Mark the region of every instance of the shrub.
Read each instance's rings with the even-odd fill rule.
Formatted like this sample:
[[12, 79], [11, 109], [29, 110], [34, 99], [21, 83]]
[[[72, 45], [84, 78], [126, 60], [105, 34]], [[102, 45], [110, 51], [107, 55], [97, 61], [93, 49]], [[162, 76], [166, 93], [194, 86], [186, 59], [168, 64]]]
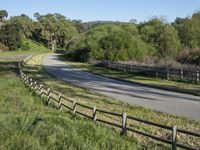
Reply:
[[22, 48], [20, 49], [25, 50], [29, 50], [30, 48], [30, 46], [28, 42], [25, 42], [22, 46]]

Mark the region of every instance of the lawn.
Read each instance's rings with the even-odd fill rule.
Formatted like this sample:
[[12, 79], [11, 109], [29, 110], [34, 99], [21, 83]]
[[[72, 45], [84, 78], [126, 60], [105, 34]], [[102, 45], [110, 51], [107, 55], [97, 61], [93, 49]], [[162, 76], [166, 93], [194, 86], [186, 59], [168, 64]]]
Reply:
[[[43, 69], [41, 65], [42, 57], [45, 55], [43, 54], [39, 55], [35, 55], [29, 60], [25, 66], [24, 71], [36, 80], [41, 82], [49, 86], [53, 90], [58, 91], [70, 99], [75, 100], [83, 104], [86, 104], [90, 106], [95, 106], [102, 109], [115, 112], [125, 112], [129, 115], [133, 116], [150, 121], [153, 121], [165, 125], [170, 125], [168, 126], [176, 125], [180, 128], [185, 129], [192, 131], [199, 132], [200, 130], [200, 122], [198, 121], [188, 119], [183, 117], [179, 117], [159, 112], [146, 108], [122, 102], [112, 98], [99, 94], [80, 88], [73, 86], [66, 82], [61, 81], [47, 74]], [[129, 126], [136, 128], [134, 129], [139, 129], [163, 137], [169, 136], [172, 134], [163, 130], [158, 128], [149, 126], [136, 122], [129, 122]], [[199, 147], [199, 138], [191, 138], [187, 136], [182, 135], [178, 135], [179, 142]], [[153, 142], [152, 141], [136, 134], [131, 134], [140, 141], [148, 144]], [[114, 120], [120, 124], [120, 120], [117, 120], [117, 118], [107, 115], [100, 115], [101, 119], [108, 120]], [[86, 110], [80, 110], [83, 111], [88, 111]]]

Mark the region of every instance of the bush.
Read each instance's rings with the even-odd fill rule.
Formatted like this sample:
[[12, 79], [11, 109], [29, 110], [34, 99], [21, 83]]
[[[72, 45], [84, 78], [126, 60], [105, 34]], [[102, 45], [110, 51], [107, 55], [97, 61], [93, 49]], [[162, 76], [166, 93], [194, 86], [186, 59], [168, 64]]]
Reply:
[[30, 46], [28, 42], [27, 42], [23, 44], [21, 49], [24, 50], [29, 50], [30, 48]]
[[0, 51], [8, 51], [10, 49], [8, 47], [1, 43], [0, 44]]

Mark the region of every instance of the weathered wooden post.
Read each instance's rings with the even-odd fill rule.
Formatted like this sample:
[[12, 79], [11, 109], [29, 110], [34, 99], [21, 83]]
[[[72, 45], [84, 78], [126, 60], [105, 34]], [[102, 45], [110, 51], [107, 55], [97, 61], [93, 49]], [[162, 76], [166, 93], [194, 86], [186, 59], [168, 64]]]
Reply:
[[168, 68], [167, 70], [167, 80], [171, 79], [170, 78], [170, 73]]
[[26, 84], [27, 84], [28, 76], [26, 76], [24, 82]]
[[96, 107], [93, 107], [93, 120], [95, 123], [96, 119]]
[[59, 96], [59, 100], [58, 98], [59, 103], [57, 109], [61, 109], [62, 104], [61, 99], [62, 99], [62, 95], [60, 93]]
[[172, 127], [172, 150], [176, 150], [176, 146], [177, 134], [177, 127], [178, 126], [174, 125]]
[[183, 80], [183, 69], [181, 67], [181, 80]]
[[50, 105], [51, 95], [51, 91], [48, 95], [47, 104], [49, 107]]
[[108, 61], [108, 67], [110, 70], [111, 65], [110, 61]]
[[41, 94], [41, 99], [43, 97], [44, 89], [42, 84], [41, 90], [40, 88]]
[[73, 114], [76, 114], [76, 107], [77, 105], [75, 101], [73, 103], [73, 110], [72, 108]]
[[125, 135], [127, 134], [127, 128], [126, 130], [127, 124], [127, 114], [126, 113], [122, 113], [122, 134]]
[[47, 90], [47, 94], [49, 97], [50, 93], [50, 88], [48, 88]]
[[34, 89], [35, 89], [37, 85], [37, 81], [34, 81]]
[[199, 82], [199, 71], [197, 69], [197, 79], [196, 80], [198, 84]]
[[158, 78], [158, 72], [156, 68], [156, 78]]
[[47, 97], [48, 95], [47, 101], [48, 107], [50, 105], [51, 93], [50, 88], [48, 88], [47, 91]]
[[30, 89], [31, 89], [33, 85], [32, 78], [30, 80], [30, 86], [29, 84]]

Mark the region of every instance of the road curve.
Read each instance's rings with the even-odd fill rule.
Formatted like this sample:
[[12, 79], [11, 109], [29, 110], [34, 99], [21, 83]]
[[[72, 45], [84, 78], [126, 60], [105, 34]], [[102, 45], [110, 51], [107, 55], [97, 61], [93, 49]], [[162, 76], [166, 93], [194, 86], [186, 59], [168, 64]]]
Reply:
[[57, 56], [59, 54], [49, 54], [44, 57], [42, 64], [46, 71], [59, 79], [64, 80], [73, 84], [74, 85], [86, 88], [93, 91], [115, 98], [122, 101], [154, 109], [155, 110], [175, 115], [190, 118], [197, 120], [200, 120], [200, 97], [191, 95], [174, 92], [163, 90], [142, 86], [137, 84], [120, 81], [107, 78], [90, 73], [79, 70], [81, 69], [76, 69], [58, 59]]

